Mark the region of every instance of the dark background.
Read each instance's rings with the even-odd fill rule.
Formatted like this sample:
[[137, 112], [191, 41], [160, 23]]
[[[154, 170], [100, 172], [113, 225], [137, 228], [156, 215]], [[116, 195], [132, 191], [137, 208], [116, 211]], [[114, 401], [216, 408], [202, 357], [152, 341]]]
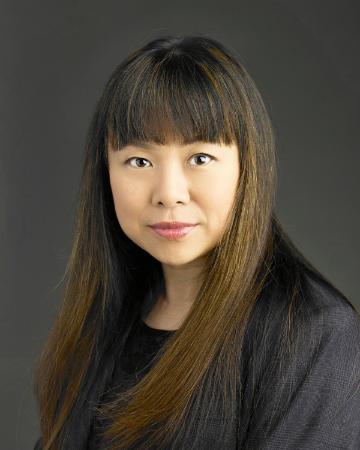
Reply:
[[132, 50], [163, 33], [172, 34], [205, 33], [237, 52], [241, 61], [255, 80], [264, 98], [276, 131], [279, 165], [277, 201], [278, 215], [288, 233], [309, 259], [359, 307], [359, 209], [358, 205], [360, 68], [359, 59], [359, 2], [343, 0], [283, 0], [193, 1], [189, 2], [151, 1], [21, 1], [0, 2], [1, 96], [0, 210], [1, 276], [1, 449], [30, 449], [39, 433], [37, 413], [32, 391], [33, 366], [50, 328], [63, 291], [62, 278], [71, 246], [76, 193], [78, 188], [85, 135], [95, 104], [112, 70]]

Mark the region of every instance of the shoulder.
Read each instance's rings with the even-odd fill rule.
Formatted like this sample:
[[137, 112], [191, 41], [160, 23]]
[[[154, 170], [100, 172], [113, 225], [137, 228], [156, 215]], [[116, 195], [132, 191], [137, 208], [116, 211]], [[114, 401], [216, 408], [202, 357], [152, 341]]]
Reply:
[[267, 319], [255, 328], [256, 353], [251, 349], [250, 355], [260, 355], [261, 361], [249, 365], [251, 376], [247, 378], [256, 382], [246, 384], [250, 394], [261, 407], [255, 410], [248, 438], [248, 448], [274, 449], [281, 448], [295, 448], [303, 450], [310, 448], [359, 448], [360, 438], [360, 317], [356, 308], [343, 294], [324, 280], [303, 276], [300, 288], [300, 294], [294, 303], [283, 290], [274, 289], [262, 302], [261, 309], [263, 313], [257, 316]]
[[[302, 315], [302, 321], [301, 325], [303, 330], [302, 337], [308, 346], [304, 348], [304, 356], [313, 362], [316, 362], [319, 368], [323, 366], [324, 368], [338, 367], [344, 369], [352, 364], [359, 364], [360, 352], [360, 314], [356, 307], [347, 297], [326, 279], [314, 274], [304, 272], [302, 286], [305, 292], [300, 298], [299, 303], [303, 302], [307, 305], [306, 313]], [[346, 364], [347, 358], [351, 358], [350, 364]]]
[[281, 266], [275, 272], [265, 286], [254, 307], [249, 320], [249, 334], [251, 338], [261, 339], [264, 333], [267, 340], [270, 335], [274, 338], [287, 335], [293, 339], [298, 339], [304, 342], [309, 341], [309, 346], [314, 346], [319, 339], [325, 339], [331, 335], [342, 333], [357, 340], [358, 336], [360, 323], [360, 312], [349, 299], [337, 288], [320, 274], [298, 267], [296, 271], [296, 275], [290, 274]]
[[308, 343], [310, 351], [306, 352], [306, 347], [303, 354], [306, 359], [311, 370], [311, 378], [315, 381], [317, 377], [325, 382], [325, 386], [332, 387], [333, 390], [338, 392], [342, 389], [346, 389], [352, 385], [355, 393], [357, 388], [360, 388], [360, 319], [357, 311], [349, 305], [343, 304], [337, 304], [324, 307], [314, 311], [312, 316], [311, 333], [309, 328], [309, 338], [316, 336], [315, 346], [312, 342]]
[[312, 380], [317, 380], [334, 393], [334, 398], [349, 398], [354, 395], [360, 396], [360, 320], [358, 312], [351, 306], [346, 304], [336, 304], [325, 307], [316, 312], [315, 324], [319, 327], [319, 335], [318, 344], [312, 356]]
[[[360, 331], [360, 314], [357, 308], [348, 298], [332, 285], [325, 280], [317, 279], [313, 277], [306, 276], [306, 282], [309, 287], [311, 307], [311, 318], [313, 323], [318, 329], [318, 333], [323, 345], [327, 342], [338, 347], [346, 342], [353, 347], [355, 351], [359, 349]], [[336, 338], [341, 338], [341, 341], [336, 342]]]
[[[299, 305], [302, 301], [307, 305], [297, 317], [295, 310], [292, 325], [294, 329], [294, 345], [287, 361], [284, 365], [283, 380], [289, 391], [295, 396], [292, 402], [293, 408], [297, 405], [307, 406], [304, 414], [313, 415], [312, 407], [316, 409], [319, 414], [340, 414], [341, 408], [356, 407], [357, 413], [360, 414], [360, 315], [355, 306], [337, 289], [325, 279], [313, 277], [306, 275], [303, 283], [304, 295], [300, 296]], [[296, 391], [292, 390], [296, 385]]]
[[[266, 397], [271, 397], [281, 391], [285, 397], [290, 397], [296, 388], [307, 387], [309, 391], [320, 384], [329, 389], [339, 390], [351, 384], [351, 391], [356, 390], [356, 385], [360, 385], [360, 316], [356, 308], [343, 294], [323, 278], [311, 275], [303, 271], [294, 294], [291, 290], [284, 289], [283, 285], [272, 283], [258, 301], [251, 316], [246, 335], [243, 358], [247, 369], [259, 387], [264, 385], [263, 389], [258, 389], [253, 394], [257, 396], [266, 391]], [[267, 387], [267, 377], [272, 378], [275, 389], [269, 393]]]
[[304, 269], [301, 271], [303, 279], [303, 284], [311, 293], [314, 308], [333, 308], [344, 307], [344, 312], [351, 309], [359, 315], [359, 312], [352, 302], [333, 284], [321, 274]]

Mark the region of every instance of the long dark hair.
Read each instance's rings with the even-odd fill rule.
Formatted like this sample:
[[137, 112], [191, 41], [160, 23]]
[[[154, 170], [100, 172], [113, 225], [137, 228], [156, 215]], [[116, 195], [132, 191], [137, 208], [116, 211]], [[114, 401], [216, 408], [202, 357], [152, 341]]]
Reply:
[[[66, 270], [66, 289], [57, 317], [42, 351], [36, 370], [35, 392], [39, 407], [43, 449], [83, 448], [94, 413], [110, 420], [103, 436], [110, 448], [165, 448], [171, 438], [173, 448], [198, 448], [201, 430], [208, 420], [207, 413], [212, 410], [219, 411], [217, 437], [223, 443], [232, 430], [236, 430], [239, 446], [245, 447], [247, 435], [261, 423], [263, 433], [276, 422], [291, 395], [291, 391], [279, 389], [277, 396], [271, 397], [271, 384], [279, 380], [287, 361], [306, 350], [311, 310], [314, 306], [314, 286], [309, 280], [319, 282], [346, 302], [346, 298], [308, 262], [295, 247], [280, 225], [274, 211], [276, 183], [276, 159], [274, 134], [266, 108], [254, 82], [240, 62], [239, 57], [216, 40], [203, 35], [186, 36], [161, 36], [129, 54], [113, 72], [96, 107], [87, 136], [72, 250]], [[226, 230], [215, 248], [208, 254], [202, 285], [187, 317], [157, 355], [151, 368], [141, 381], [118, 395], [115, 401], [102, 405], [101, 397], [109, 382], [113, 370], [148, 292], [161, 290], [164, 282], [161, 264], [129, 239], [123, 232], [116, 217], [109, 180], [107, 150], [109, 142], [117, 151], [130, 142], [149, 141], [164, 144], [174, 140], [183, 143], [198, 141], [228, 144], [235, 141], [239, 150], [240, 179]], [[81, 430], [77, 425], [80, 417], [83, 423]]]

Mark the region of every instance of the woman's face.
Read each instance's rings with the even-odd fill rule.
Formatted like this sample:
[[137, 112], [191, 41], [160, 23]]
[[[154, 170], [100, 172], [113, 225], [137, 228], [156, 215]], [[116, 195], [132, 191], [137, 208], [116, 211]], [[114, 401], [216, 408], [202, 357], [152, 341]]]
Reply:
[[[124, 146], [120, 151], [114, 151], [110, 145], [108, 150], [110, 182], [117, 218], [124, 233], [135, 243], [163, 264], [174, 266], [184, 265], [204, 256], [215, 246], [222, 234], [226, 219], [230, 212], [236, 189], [239, 176], [239, 157], [237, 145], [233, 144], [229, 146], [210, 143], [197, 142], [189, 145], [179, 145], [174, 143], [163, 145], [148, 143]], [[149, 225], [164, 221], [169, 222], [175, 221], [196, 224], [189, 233], [179, 238], [169, 239], [156, 233]]]

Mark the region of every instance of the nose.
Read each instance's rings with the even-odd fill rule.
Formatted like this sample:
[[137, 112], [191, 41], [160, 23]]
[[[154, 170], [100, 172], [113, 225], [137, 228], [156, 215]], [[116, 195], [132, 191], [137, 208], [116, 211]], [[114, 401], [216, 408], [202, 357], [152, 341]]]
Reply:
[[159, 173], [155, 177], [153, 190], [152, 203], [155, 205], [161, 204], [167, 207], [170, 207], [179, 203], [187, 203], [190, 197], [189, 190], [189, 181], [180, 164], [176, 162], [171, 162], [159, 169]]

